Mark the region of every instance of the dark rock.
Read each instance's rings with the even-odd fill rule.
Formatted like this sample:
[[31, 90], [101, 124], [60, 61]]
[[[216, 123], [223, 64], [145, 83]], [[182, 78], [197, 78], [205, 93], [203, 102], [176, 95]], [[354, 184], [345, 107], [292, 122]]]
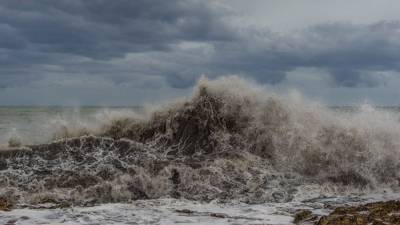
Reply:
[[7, 199], [0, 197], [0, 211], [7, 211], [11, 210], [12, 206], [12, 205]]
[[390, 201], [386, 202], [382, 202], [370, 203], [365, 205], [350, 207], [339, 207], [335, 209], [332, 213], [327, 216], [321, 217], [319, 221], [314, 224], [319, 225], [366, 225], [370, 224], [375, 225], [387, 224], [394, 225], [400, 225], [400, 201]]
[[303, 210], [299, 210], [296, 214], [294, 218], [294, 223], [297, 224], [308, 219], [312, 216], [312, 212], [311, 211], [306, 209], [301, 209]]

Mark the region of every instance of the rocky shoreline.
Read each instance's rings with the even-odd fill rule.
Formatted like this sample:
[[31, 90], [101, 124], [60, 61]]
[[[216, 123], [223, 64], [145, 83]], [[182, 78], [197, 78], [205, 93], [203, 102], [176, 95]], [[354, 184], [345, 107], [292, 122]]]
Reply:
[[[298, 210], [294, 217], [293, 223], [299, 225], [400, 225], [400, 201], [391, 200], [393, 201], [376, 202], [358, 205], [356, 206], [340, 206], [335, 208], [330, 214], [321, 216], [313, 213], [311, 210], [306, 209]], [[0, 201], [0, 211], [9, 211], [13, 209], [13, 205], [5, 199], [1, 198]], [[222, 218], [230, 218], [226, 215], [221, 213], [210, 213], [209, 217]], [[185, 214], [196, 214], [193, 211], [185, 209], [181, 210], [177, 210], [177, 212]], [[63, 206], [58, 205], [48, 205], [48, 208], [63, 208]], [[242, 218], [240, 215], [235, 217]]]
[[322, 217], [315, 215], [309, 210], [301, 210], [295, 215], [294, 222], [295, 224], [306, 225], [312, 225], [310, 224], [319, 225], [400, 225], [400, 201], [387, 201], [385, 202], [377, 202], [365, 204], [357, 206], [350, 206], [338, 207], [333, 210], [330, 214]]

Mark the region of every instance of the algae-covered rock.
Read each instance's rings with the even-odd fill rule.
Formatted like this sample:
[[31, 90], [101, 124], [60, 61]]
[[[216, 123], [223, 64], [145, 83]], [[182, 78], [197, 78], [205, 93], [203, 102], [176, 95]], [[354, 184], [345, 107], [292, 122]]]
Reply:
[[301, 209], [303, 210], [299, 210], [295, 215], [293, 223], [294, 222], [295, 224], [299, 224], [299, 223], [308, 219], [312, 216], [312, 212], [311, 211], [306, 209]]
[[353, 207], [339, 207], [335, 209], [332, 213], [326, 216], [321, 217], [319, 221], [315, 225], [366, 225], [370, 224], [375, 225], [387, 224], [394, 225], [400, 225], [400, 201], [389, 201], [387, 202], [381, 202], [371, 203], [364, 205]]
[[11, 209], [12, 207], [12, 205], [9, 201], [4, 198], [1, 198], [0, 196], [0, 211], [7, 211]]

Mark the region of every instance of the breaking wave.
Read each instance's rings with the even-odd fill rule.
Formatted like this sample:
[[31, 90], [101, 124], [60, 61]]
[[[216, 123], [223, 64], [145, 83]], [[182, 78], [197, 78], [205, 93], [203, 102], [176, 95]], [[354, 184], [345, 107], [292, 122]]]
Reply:
[[135, 200], [168, 197], [207, 201], [214, 200], [224, 201], [237, 200], [250, 203], [271, 202], [283, 202], [300, 199], [311, 193], [318, 195], [389, 191], [399, 192], [400, 172], [400, 125], [395, 114], [365, 106], [352, 113], [339, 112], [305, 100], [296, 95], [282, 96], [267, 93], [260, 87], [234, 76], [213, 80], [201, 79], [196, 86], [193, 96], [156, 109], [149, 114], [138, 116], [119, 116], [89, 129], [64, 129], [58, 138], [63, 137], [48, 144], [15, 147], [0, 151], [0, 195], [17, 205], [47, 203], [87, 205], [108, 202], [127, 202]]

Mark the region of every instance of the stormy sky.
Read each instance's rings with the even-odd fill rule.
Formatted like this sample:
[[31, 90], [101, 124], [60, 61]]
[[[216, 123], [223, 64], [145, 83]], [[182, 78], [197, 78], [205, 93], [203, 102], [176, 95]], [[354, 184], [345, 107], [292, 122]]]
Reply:
[[262, 84], [267, 88], [281, 92], [296, 90], [311, 98], [333, 105], [360, 104], [366, 102], [379, 105], [400, 105], [400, 2], [393, 0], [372, 1], [368, 0], [346, 0], [328, 1], [306, 0], [287, 1], [279, 0], [123, 0], [38, 0], [34, 1], [16, 0], [0, 0], [0, 105], [137, 105], [149, 102], [158, 102], [175, 97], [189, 94], [197, 79], [203, 74], [211, 78], [232, 74], [236, 74]]

